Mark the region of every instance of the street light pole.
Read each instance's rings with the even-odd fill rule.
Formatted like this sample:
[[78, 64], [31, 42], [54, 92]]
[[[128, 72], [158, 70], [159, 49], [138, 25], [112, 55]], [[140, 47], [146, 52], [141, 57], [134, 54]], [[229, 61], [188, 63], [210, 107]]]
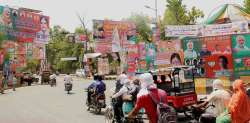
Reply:
[[155, 11], [156, 19], [155, 17], [156, 21], [155, 23], [156, 25], [156, 30], [158, 26], [158, 24], [157, 26], [158, 16], [158, 10], [157, 6], [158, 8], [157, 4], [157, 0], [155, 0]]
[[155, 11], [155, 23], [156, 29], [158, 27], [157, 23], [158, 17], [158, 5], [157, 0], [155, 0], [155, 8], [153, 8], [147, 5], [145, 5], [145, 8], [151, 9], [151, 10]]

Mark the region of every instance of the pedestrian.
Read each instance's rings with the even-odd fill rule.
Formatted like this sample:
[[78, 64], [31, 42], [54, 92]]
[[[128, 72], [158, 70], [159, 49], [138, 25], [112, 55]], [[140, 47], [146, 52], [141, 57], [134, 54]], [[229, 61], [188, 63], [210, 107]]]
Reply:
[[4, 81], [3, 73], [1, 70], [0, 75], [0, 90], [3, 95], [4, 93], [4, 86], [3, 79]]
[[7, 89], [8, 87], [8, 79], [7, 75], [4, 75], [3, 82], [3, 89]]
[[231, 99], [229, 103], [229, 111], [231, 115], [232, 121], [234, 123], [248, 123], [250, 120], [250, 101], [246, 93], [246, 89], [244, 87], [243, 81], [241, 80], [235, 80], [235, 82], [233, 84], [233, 90], [234, 92]]
[[158, 101], [162, 98], [165, 98], [163, 99], [164, 101], [162, 102], [167, 104], [167, 98], [166, 100], [167, 95], [165, 91], [158, 89], [154, 83], [152, 76], [150, 73], [145, 73], [140, 76], [140, 80], [142, 85], [142, 89], [140, 91], [137, 96], [137, 101], [135, 106], [133, 110], [129, 113], [128, 117], [131, 118], [133, 118], [143, 107], [149, 119], [150, 123], [157, 123], [158, 120], [157, 109], [156, 105], [151, 97], [152, 96], [154, 96]]
[[16, 72], [13, 72], [13, 76], [12, 83], [13, 91], [16, 91], [17, 78], [16, 74], [14, 73]]

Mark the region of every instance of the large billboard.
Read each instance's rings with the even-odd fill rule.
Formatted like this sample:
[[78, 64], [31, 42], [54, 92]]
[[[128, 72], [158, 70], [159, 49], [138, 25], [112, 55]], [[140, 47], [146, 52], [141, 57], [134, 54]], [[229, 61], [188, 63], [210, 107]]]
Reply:
[[237, 75], [250, 75], [250, 36], [249, 34], [246, 34], [242, 35], [233, 35], [232, 38], [233, 57], [234, 59], [234, 73]]
[[23, 10], [24, 9], [14, 9], [10, 8], [7, 6], [0, 6], [0, 33], [5, 36], [4, 37], [5, 40], [14, 40], [24, 42], [31, 42], [35, 41], [41, 43], [48, 43], [49, 39], [49, 18], [50, 17], [39, 14]]
[[231, 36], [214, 36], [212, 37], [207, 37], [203, 38], [203, 41], [200, 53], [200, 56], [205, 65], [204, 64], [206, 76], [210, 78], [227, 77], [232, 76], [233, 72], [232, 50], [231, 47]]
[[183, 57], [183, 51], [181, 47], [181, 41], [179, 40], [170, 40], [168, 41], [160, 41], [156, 42], [157, 48], [156, 62], [155, 63], [159, 68], [166, 67], [182, 65], [184, 60]]

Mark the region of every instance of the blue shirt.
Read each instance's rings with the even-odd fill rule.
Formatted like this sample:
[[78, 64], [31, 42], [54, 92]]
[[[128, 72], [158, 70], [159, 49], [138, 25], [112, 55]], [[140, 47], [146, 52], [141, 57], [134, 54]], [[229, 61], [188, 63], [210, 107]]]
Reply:
[[106, 86], [104, 82], [102, 81], [98, 81], [97, 80], [96, 85], [95, 87], [98, 94], [104, 94], [105, 90], [106, 90]]

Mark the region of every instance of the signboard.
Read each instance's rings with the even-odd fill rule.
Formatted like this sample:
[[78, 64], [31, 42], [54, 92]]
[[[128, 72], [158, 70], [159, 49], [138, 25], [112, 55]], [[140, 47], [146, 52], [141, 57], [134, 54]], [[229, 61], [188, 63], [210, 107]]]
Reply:
[[65, 58], [61, 58], [61, 61], [76, 61], [78, 59], [75, 57], [69, 57]]
[[93, 36], [94, 40], [101, 40], [105, 39], [104, 32], [104, 27], [103, 29], [104, 21], [102, 20], [93, 20]]
[[34, 13], [20, 9], [20, 10], [10, 8], [6, 6], [0, 6], [0, 32], [4, 35], [4, 39], [7, 40], [15, 40], [23, 42], [31, 42], [35, 41], [41, 43], [48, 43], [49, 39], [49, 17], [47, 16], [42, 15]]
[[231, 45], [231, 36], [216, 36], [214, 37], [204, 37], [202, 43], [203, 41], [202, 46], [200, 52], [199, 52], [201, 60], [204, 64], [205, 72], [207, 77], [211, 78], [215, 78], [228, 76], [232, 76], [233, 70], [232, 52]]
[[203, 36], [215, 36], [224, 35], [235, 34], [248, 33], [249, 31], [248, 27], [248, 23], [247, 21], [244, 21], [240, 22], [236, 22], [225, 24], [220, 24], [206, 25], [203, 31], [202, 37]]
[[146, 55], [147, 69], [147, 70], [151, 71], [149, 70], [154, 70], [155, 68], [156, 53], [156, 45], [152, 43], [148, 43], [144, 46], [147, 46], [145, 47], [146, 51]]
[[156, 60], [155, 64], [159, 67], [165, 67], [174, 66], [178, 66], [183, 64], [183, 51], [181, 47], [181, 41], [179, 40], [173, 40], [169, 41], [160, 41], [156, 43], [157, 47], [157, 51]]
[[205, 74], [203, 66], [203, 62], [201, 62], [199, 53], [201, 49], [202, 41], [200, 38], [184, 38], [182, 42], [182, 46], [184, 51], [184, 64], [187, 65], [195, 66], [194, 73], [195, 76], [204, 76]]
[[197, 36], [202, 34], [202, 26], [200, 25], [167, 25], [165, 28], [165, 33], [166, 37], [171, 37], [186, 36]]
[[33, 54], [33, 58], [35, 59], [42, 60], [40, 59], [45, 59], [45, 53], [44, 55], [45, 51], [45, 48], [44, 50], [45, 46], [43, 44], [33, 43], [33, 52], [32, 50]]
[[109, 63], [107, 58], [98, 58], [98, 74], [101, 75], [109, 74]]
[[234, 61], [234, 74], [239, 75], [250, 75], [250, 34], [246, 34], [244, 35], [233, 35], [232, 38], [233, 57]]
[[125, 36], [127, 36], [127, 40], [135, 40], [136, 30], [136, 26], [133, 22], [125, 21], [120, 21], [102, 20], [93, 20], [93, 38], [96, 40], [107, 40], [111, 41], [113, 36], [114, 29], [116, 28], [118, 31], [120, 37]]
[[96, 44], [95, 48], [95, 52], [97, 53], [100, 53], [105, 54], [103, 53], [108, 53], [112, 52], [112, 42], [106, 41], [96, 41], [95, 44], [96, 42], [95, 46]]
[[203, 25], [170, 25], [166, 26], [165, 31], [165, 35], [168, 37], [188, 36], [196, 36], [200, 37], [209, 36], [217, 36], [224, 35], [235, 34], [248, 33], [249, 31], [248, 26], [248, 22], [246, 21], [242, 21], [240, 22], [236, 22], [224, 24]]

